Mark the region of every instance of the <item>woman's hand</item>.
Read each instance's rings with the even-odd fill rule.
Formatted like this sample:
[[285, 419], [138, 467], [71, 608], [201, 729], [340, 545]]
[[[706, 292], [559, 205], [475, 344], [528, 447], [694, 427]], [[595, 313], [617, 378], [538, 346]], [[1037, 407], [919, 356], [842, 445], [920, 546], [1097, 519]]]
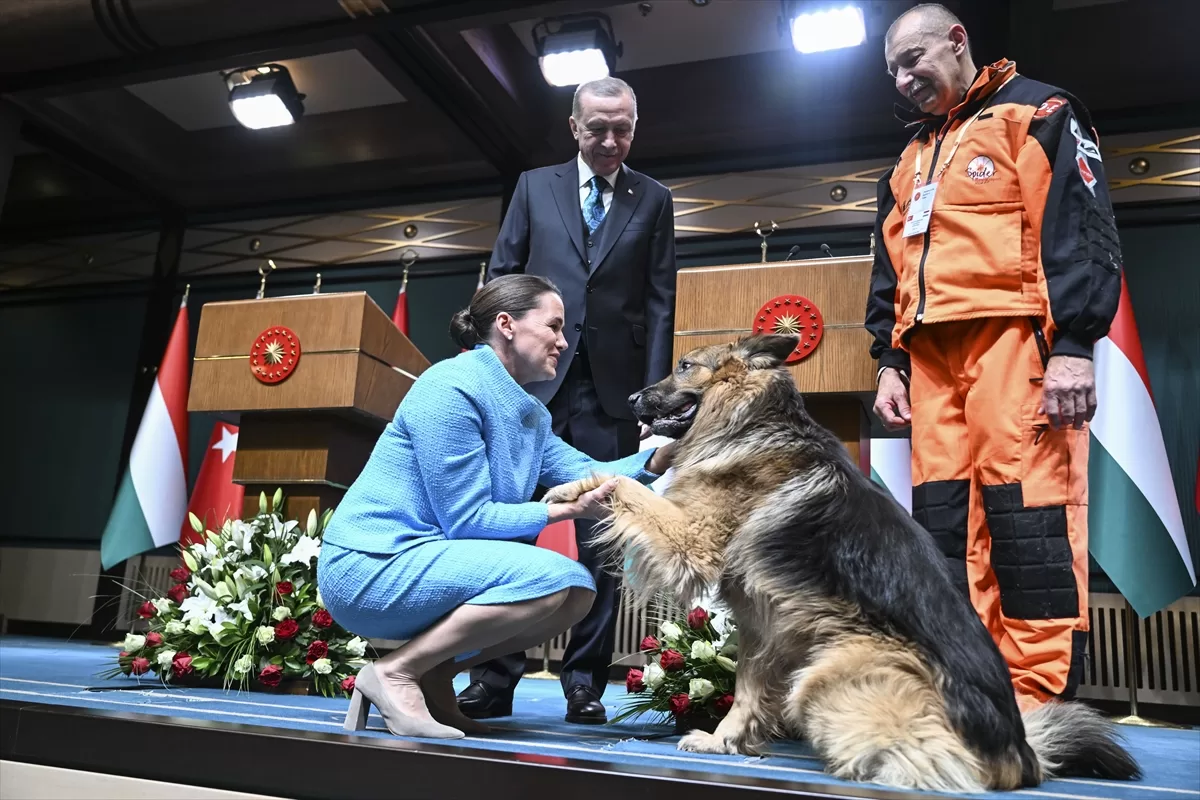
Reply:
[[649, 473], [662, 476], [673, 463], [678, 445], [678, 440], [673, 440], [668, 443], [657, 448], [647, 463], [646, 468]]
[[617, 485], [617, 479], [613, 478], [607, 481], [597, 488], [581, 495], [574, 501], [567, 503], [552, 503], [548, 509], [549, 522], [552, 523], [569, 519], [603, 519], [609, 515], [609, 509], [603, 504], [615, 489]]

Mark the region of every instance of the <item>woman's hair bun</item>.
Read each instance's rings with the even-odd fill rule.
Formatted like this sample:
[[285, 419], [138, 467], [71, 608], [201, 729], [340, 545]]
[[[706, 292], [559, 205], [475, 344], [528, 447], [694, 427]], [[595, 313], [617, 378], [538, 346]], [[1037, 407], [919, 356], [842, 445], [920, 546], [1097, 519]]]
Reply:
[[454, 313], [451, 319], [450, 328], [451, 338], [463, 349], [469, 350], [475, 347], [481, 340], [469, 308], [464, 308]]

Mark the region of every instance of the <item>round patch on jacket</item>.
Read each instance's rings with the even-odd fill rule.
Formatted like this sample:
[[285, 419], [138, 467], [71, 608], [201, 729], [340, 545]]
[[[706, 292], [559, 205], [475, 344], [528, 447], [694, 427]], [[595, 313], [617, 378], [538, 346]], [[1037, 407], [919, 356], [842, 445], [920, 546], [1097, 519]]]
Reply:
[[973, 180], [977, 182], [983, 182], [991, 178], [995, 173], [995, 168], [994, 163], [988, 156], [980, 155], [972, 159], [968, 164], [966, 170], [967, 175]]

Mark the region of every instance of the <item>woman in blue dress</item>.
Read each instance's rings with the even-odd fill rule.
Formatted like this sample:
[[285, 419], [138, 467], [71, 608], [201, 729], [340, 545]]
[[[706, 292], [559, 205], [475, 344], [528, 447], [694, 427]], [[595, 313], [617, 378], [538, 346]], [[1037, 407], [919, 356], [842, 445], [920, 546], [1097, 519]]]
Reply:
[[431, 366], [414, 383], [380, 437], [364, 469], [338, 505], [325, 532], [318, 563], [318, 583], [325, 606], [339, 624], [362, 637], [407, 640], [401, 647], [358, 672], [345, 728], [360, 731], [373, 704], [395, 735], [453, 739], [488, 728], [458, 711], [452, 677], [476, 663], [538, 645], [575, 625], [589, 610], [596, 590], [589, 572], [577, 562], [533, 544], [543, 527], [561, 520], [605, 517], [603, 502], [615, 486], [614, 480], [568, 504], [531, 501], [538, 483], [549, 488], [599, 472], [651, 482], [668, 468], [674, 444], [607, 463], [594, 461], [553, 435], [549, 410], [521, 386], [554, 376], [559, 355], [565, 348], [563, 303], [555, 285], [538, 276], [515, 274], [490, 281], [452, 321], [451, 334], [466, 352]]

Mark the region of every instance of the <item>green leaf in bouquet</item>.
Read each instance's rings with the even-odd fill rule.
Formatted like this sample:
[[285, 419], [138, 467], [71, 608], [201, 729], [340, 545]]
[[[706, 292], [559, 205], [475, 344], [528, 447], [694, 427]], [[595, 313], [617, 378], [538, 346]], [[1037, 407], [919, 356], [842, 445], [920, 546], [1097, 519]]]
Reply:
[[267, 503], [267, 499], [264, 491], [260, 492], [259, 505], [259, 514], [266, 514], [268, 510]]
[[272, 499], [272, 509], [276, 514], [280, 514], [283, 500], [283, 491], [281, 487], [276, 489], [276, 490]]
[[269, 659], [269, 663], [273, 665], [280, 666], [284, 666], [284, 657], [281, 655], [274, 655]]
[[205, 528], [203, 522], [193, 513], [189, 511], [188, 513], [189, 523], [194, 531], [199, 534], [204, 532]]
[[284, 664], [288, 669], [298, 672], [303, 672], [306, 668], [304, 663], [291, 659], [285, 659]]
[[191, 664], [194, 669], [198, 671], [206, 671], [213, 663], [213, 659], [201, 656], [193, 659]]
[[320, 520], [320, 528], [322, 532], [326, 529], [333, 514], [333, 508], [327, 508], [323, 513]]
[[195, 573], [197, 570], [197, 563], [192, 555], [185, 549], [182, 552], [182, 557], [185, 564], [191, 573]]

